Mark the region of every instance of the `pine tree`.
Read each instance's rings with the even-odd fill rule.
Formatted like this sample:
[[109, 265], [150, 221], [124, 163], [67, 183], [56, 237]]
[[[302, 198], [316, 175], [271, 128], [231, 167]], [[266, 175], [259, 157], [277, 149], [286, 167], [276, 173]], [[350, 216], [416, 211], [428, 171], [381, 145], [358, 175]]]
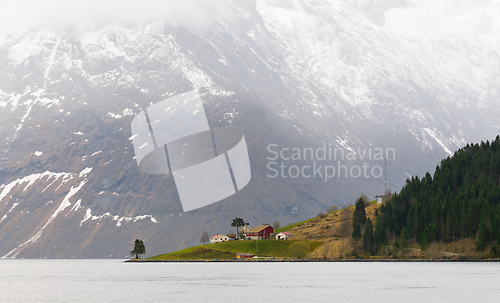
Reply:
[[376, 220], [374, 231], [374, 252], [376, 253], [382, 246], [387, 244], [386, 229], [385, 225], [384, 227], [384, 222], [381, 218], [380, 220]]
[[490, 231], [489, 227], [485, 221], [482, 221], [479, 226], [478, 235], [478, 241], [474, 244], [476, 244], [476, 250], [479, 251], [483, 251], [490, 240]]
[[357, 223], [358, 224], [361, 226], [359, 227], [364, 226], [364, 225], [366, 221], [365, 204], [365, 200], [364, 202], [363, 198], [359, 198], [356, 203], [355, 210], [353, 216], [353, 225]]
[[428, 173], [421, 179], [416, 176], [408, 179], [404, 187], [381, 207], [374, 233], [376, 246], [381, 247], [378, 238], [385, 234], [377, 228], [383, 228], [386, 235], [395, 235], [398, 245], [402, 244], [399, 238], [403, 235], [408, 239], [414, 239], [424, 247], [434, 241], [452, 241], [477, 236], [477, 249], [484, 250], [489, 246], [493, 247], [498, 244], [496, 239], [500, 233], [500, 191], [500, 135], [493, 142], [488, 141], [477, 144], [468, 144], [463, 148], [457, 151], [453, 156], [443, 160], [436, 169], [433, 177]]
[[406, 248], [407, 244], [408, 244], [407, 241], [408, 237], [407, 236], [408, 234], [406, 230], [406, 227], [402, 227], [404, 228], [401, 231], [400, 237], [399, 239], [400, 247], [405, 248]]
[[368, 218], [366, 221], [365, 227], [363, 233], [363, 252], [366, 253], [370, 254], [374, 254], [374, 238], [372, 221]]
[[361, 233], [361, 227], [359, 223], [354, 223], [353, 228], [353, 233], [352, 231], [351, 237], [356, 240], [362, 239], [361, 238], [362, 234]]

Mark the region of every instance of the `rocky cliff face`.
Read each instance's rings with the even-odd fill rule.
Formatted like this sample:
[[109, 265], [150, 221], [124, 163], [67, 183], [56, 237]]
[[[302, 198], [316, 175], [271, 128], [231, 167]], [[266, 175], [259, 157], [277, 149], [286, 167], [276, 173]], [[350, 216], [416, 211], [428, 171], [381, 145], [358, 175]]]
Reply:
[[[389, 148], [396, 153], [388, 158], [388, 188], [398, 190], [409, 175], [425, 173], [466, 142], [493, 139], [499, 132], [500, 22], [498, 5], [493, 1], [485, 6], [437, 1], [345, 1], [333, 3], [326, 1], [248, 1], [233, 8], [233, 18], [212, 23], [205, 27], [175, 24], [166, 20], [137, 23], [113, 22], [96, 27], [0, 33], [0, 249], [0, 257], [109, 257], [124, 258], [137, 237], [143, 239], [149, 254], [156, 254], [197, 244], [202, 232], [229, 232], [232, 219], [240, 216], [253, 225], [279, 220], [282, 225], [310, 217], [332, 205], [347, 205], [363, 192], [371, 196], [384, 191], [383, 177], [375, 178], [369, 169], [384, 165], [377, 150]], [[198, 210], [183, 212], [173, 178], [167, 175], [148, 175], [140, 172], [134, 158], [130, 124], [133, 117], [152, 104], [194, 88], [200, 92], [210, 126], [232, 126], [243, 130], [248, 145], [252, 174], [251, 182], [240, 192], [224, 200]], [[354, 170], [325, 180], [325, 172], [309, 177], [287, 170], [274, 179], [268, 165], [273, 161], [286, 165], [301, 168], [314, 165], [357, 167], [369, 166], [368, 178]], [[336, 159], [321, 160], [321, 156], [305, 157], [303, 148], [325, 148], [338, 152]], [[301, 160], [271, 159], [276, 155], [268, 150], [283, 151], [286, 158], [293, 154], [292, 147], [301, 149]], [[340, 160], [340, 150], [352, 156]]]

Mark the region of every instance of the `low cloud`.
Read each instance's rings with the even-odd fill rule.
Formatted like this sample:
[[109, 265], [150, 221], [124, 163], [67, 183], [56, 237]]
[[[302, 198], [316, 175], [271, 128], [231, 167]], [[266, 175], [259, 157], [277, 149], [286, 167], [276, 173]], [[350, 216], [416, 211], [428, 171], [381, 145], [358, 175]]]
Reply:
[[55, 28], [73, 26], [90, 26], [114, 21], [129, 22], [140, 22], [151, 20], [163, 19], [175, 24], [192, 25], [202, 28], [207, 28], [216, 20], [231, 20], [235, 13], [234, 6], [227, 0], [106, 0], [47, 0], [43, 1], [35, 0], [5, 0], [0, 3], [0, 28], [5, 30], [14, 29]]

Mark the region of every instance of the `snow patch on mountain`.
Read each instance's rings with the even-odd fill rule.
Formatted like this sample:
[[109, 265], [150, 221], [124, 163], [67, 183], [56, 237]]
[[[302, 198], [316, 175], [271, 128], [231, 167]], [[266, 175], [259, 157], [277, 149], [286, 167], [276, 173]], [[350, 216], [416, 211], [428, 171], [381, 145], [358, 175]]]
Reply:
[[74, 211], [75, 212], [79, 210], [81, 207], [82, 209], [81, 203], [81, 199], [80, 199], [76, 202], [75, 203], [68, 214], [66, 214], [66, 217], [69, 213]]
[[452, 156], [453, 154], [453, 153], [442, 141], [442, 139], [439, 139], [438, 136], [442, 136], [436, 131], [438, 130], [432, 130], [428, 128], [424, 128], [425, 131], [439, 144], [448, 155], [448, 156]]
[[134, 223], [140, 220], [148, 219], [149, 218], [151, 222], [155, 223], [159, 222], [151, 215], [141, 215], [133, 217], [121, 216], [123, 217], [121, 217], [117, 215], [112, 215], [108, 212], [105, 213], [101, 215], [92, 215], [92, 213], [91, 208], [88, 208], [85, 215], [80, 223], [81, 227], [85, 222], [89, 220], [96, 221], [100, 221], [105, 218], [110, 218], [114, 221], [117, 221], [116, 225], [117, 227], [121, 226], [123, 222], [128, 222], [132, 221], [132, 223]]
[[120, 113], [116, 114], [109, 112], [108, 115], [109, 116], [115, 119], [120, 119], [127, 116], [131, 116], [134, 115], [132, 109], [126, 108]]
[[80, 178], [85, 177], [94, 169], [90, 167], [88, 167], [86, 168], [80, 172], [79, 176]]
[[9, 48], [8, 56], [9, 58], [15, 66], [20, 65], [26, 62], [32, 56], [42, 52], [46, 49], [44, 43], [53, 39], [53, 32], [52, 34], [46, 31], [40, 31], [38, 32], [24, 33], [23, 32], [21, 36], [13, 38], [10, 34], [4, 41], [4, 45], [13, 42], [11, 39], [16, 39], [15, 43], [16, 44]]
[[24, 187], [23, 191], [25, 191], [37, 181], [44, 179], [46, 177], [46, 181], [51, 180], [49, 179], [54, 178], [52, 184], [60, 178], [65, 179], [72, 175], [69, 173], [55, 173], [48, 171], [42, 173], [34, 174], [18, 179], [7, 184], [1, 185], [0, 188], [2, 190], [0, 193], [0, 202], [7, 196], [12, 189], [18, 185], [23, 184], [27, 182], [29, 183]]
[[48, 62], [45, 70], [44, 77], [46, 79], [48, 79], [49, 73], [54, 63], [57, 50], [58, 47], [61, 42], [61, 36], [60, 34], [57, 38], [57, 39], [49, 57], [49, 61]]
[[[83, 179], [77, 187], [72, 186], [69, 191], [65, 196], [62, 201], [58, 207], [43, 226], [29, 239], [15, 248], [1, 258], [15, 258], [19, 252], [21, 248], [29, 244], [35, 243], [42, 235], [45, 228], [64, 210], [71, 205], [70, 198], [74, 196], [86, 183], [88, 179]], [[90, 172], [93, 168], [86, 168], [80, 173], [80, 177], [86, 177]], [[30, 183], [29, 182], [28, 186], [32, 185], [32, 184], [41, 177], [32, 178], [32, 177], [28, 179]], [[1, 197], [4, 193], [2, 191]]]
[[7, 214], [11, 212], [12, 212], [17, 205], [19, 205], [19, 202], [15, 202], [17, 203], [13, 203], [12, 207], [8, 210], [6, 214], [0, 219], [0, 223], [1, 222], [9, 216]]
[[[37, 97], [36, 102], [38, 102], [42, 105], [47, 106], [45, 107], [49, 108], [55, 105], [57, 106], [60, 105], [61, 101], [60, 99], [52, 99], [44, 97], [45, 98], [38, 98]], [[68, 115], [70, 114], [68, 111]]]
[[13, 93], [15, 92], [8, 94], [6, 93], [0, 89], [0, 107], [5, 107], [10, 104], [10, 105], [12, 109], [16, 108], [19, 101], [23, 94]]

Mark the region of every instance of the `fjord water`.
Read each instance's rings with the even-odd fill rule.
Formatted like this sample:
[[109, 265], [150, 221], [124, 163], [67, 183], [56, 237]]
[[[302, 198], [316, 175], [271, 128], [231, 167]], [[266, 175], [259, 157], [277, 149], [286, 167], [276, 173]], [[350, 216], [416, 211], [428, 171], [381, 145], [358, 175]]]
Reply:
[[342, 263], [286, 263], [244, 262], [223, 263], [219, 262], [201, 263], [125, 263], [121, 260], [0, 260], [0, 302], [281, 302], [490, 302], [500, 302], [500, 263], [424, 263], [420, 262]]

